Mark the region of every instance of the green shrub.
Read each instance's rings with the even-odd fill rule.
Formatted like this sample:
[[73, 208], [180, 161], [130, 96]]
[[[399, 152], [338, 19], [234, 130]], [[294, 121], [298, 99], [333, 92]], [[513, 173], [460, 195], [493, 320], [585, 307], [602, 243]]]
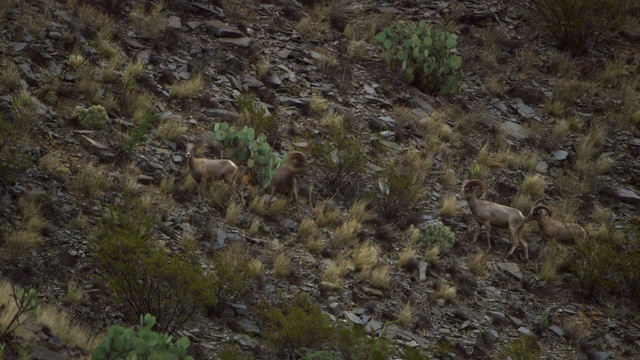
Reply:
[[240, 348], [236, 345], [225, 345], [220, 351], [218, 355], [220, 360], [248, 360], [253, 359], [251, 356], [244, 354]]
[[612, 245], [605, 241], [588, 241], [579, 247], [580, 254], [576, 261], [571, 264], [571, 268], [576, 277], [577, 291], [585, 298], [594, 301], [599, 300], [601, 296], [612, 291], [619, 293], [619, 282], [615, 275], [616, 263], [621, 255], [616, 250]]
[[136, 144], [141, 141], [143, 137], [147, 134], [152, 124], [158, 120], [159, 116], [153, 109], [153, 106], [151, 106], [146, 110], [145, 110], [140, 121], [137, 126], [133, 129], [129, 135], [129, 139], [127, 143], [121, 149], [126, 153], [130, 153], [133, 149]]
[[427, 193], [426, 183], [426, 179], [431, 167], [431, 161], [422, 159], [419, 153], [413, 149], [403, 154], [386, 162], [383, 166], [382, 171], [378, 173], [373, 192], [373, 201], [376, 205], [379, 214], [388, 220], [396, 219], [404, 212], [406, 212], [418, 206], [423, 200]]
[[336, 334], [337, 336], [336, 341], [338, 350], [342, 356], [338, 358], [328, 351], [311, 352], [302, 358], [302, 360], [332, 360], [336, 359], [369, 360], [383, 360], [391, 358], [392, 352], [389, 339], [385, 337], [388, 327], [388, 323], [377, 337], [369, 335], [364, 326], [354, 325], [338, 329]]
[[215, 304], [215, 287], [211, 278], [203, 273], [199, 263], [190, 263], [186, 257], [175, 254], [170, 255], [164, 250], [155, 247], [155, 240], [152, 235], [153, 221], [147, 217], [142, 210], [135, 209], [127, 213], [119, 209], [109, 208], [103, 215], [97, 229], [96, 240], [97, 249], [94, 254], [95, 263], [116, 301], [125, 304], [132, 320], [145, 313], [155, 313], [158, 319], [158, 331], [174, 332], [182, 326], [203, 306]]
[[354, 137], [340, 132], [332, 132], [329, 137], [314, 144], [311, 148], [311, 152], [317, 165], [317, 178], [322, 184], [321, 191], [326, 195], [338, 193], [344, 196], [350, 195], [357, 196], [362, 176], [365, 172], [365, 168], [368, 158], [364, 151], [364, 145]]
[[529, 360], [540, 359], [540, 349], [532, 335], [526, 335], [519, 339], [514, 341], [501, 349], [494, 359], [499, 360], [505, 359], [520, 360]]
[[376, 41], [383, 46], [383, 58], [392, 66], [402, 68], [404, 82], [413, 83], [420, 87], [443, 94], [453, 94], [459, 91], [458, 83], [462, 78], [462, 74], [459, 70], [462, 64], [462, 58], [451, 51], [457, 47], [457, 37], [447, 32], [431, 28], [425, 21], [421, 21], [417, 24], [408, 24], [398, 23], [395, 27], [388, 27], [376, 35]]
[[426, 245], [426, 247], [430, 247], [436, 245], [443, 250], [449, 249], [453, 244], [455, 240], [455, 235], [450, 228], [440, 222], [434, 222], [420, 228], [420, 233], [418, 239], [418, 243]]
[[298, 352], [307, 349], [317, 349], [329, 341], [334, 333], [334, 330], [330, 324], [328, 315], [322, 313], [319, 307], [310, 300], [308, 295], [304, 293], [297, 293], [293, 299], [282, 299], [280, 307], [263, 304], [261, 314], [265, 319], [265, 328], [263, 335], [266, 344], [279, 355], [291, 358], [295, 357]]
[[600, 39], [608, 34], [616, 32], [621, 26], [626, 7], [624, 1], [582, 0], [538, 0], [535, 5], [542, 18], [545, 25], [555, 40], [559, 49], [569, 51], [577, 55], [585, 52], [596, 45]]
[[103, 129], [107, 127], [109, 119], [108, 115], [105, 109], [102, 105], [94, 105], [86, 109], [82, 107], [78, 106], [74, 109], [78, 117], [80, 125], [83, 129]]
[[277, 131], [276, 119], [274, 115], [268, 115], [266, 110], [258, 103], [252, 99], [242, 96], [236, 99], [238, 105], [241, 111], [242, 116], [247, 118], [250, 125], [258, 134], [263, 133], [267, 135], [267, 136]]
[[193, 360], [193, 357], [186, 355], [190, 342], [186, 335], [173, 342], [172, 336], [165, 334], [160, 334], [152, 330], [156, 320], [154, 316], [147, 314], [143, 316], [140, 314], [140, 327], [137, 331], [117, 325], [113, 326], [108, 329], [107, 334], [101, 342], [92, 352], [92, 358], [95, 360], [125, 359], [130, 360], [158, 359], [171, 360]]

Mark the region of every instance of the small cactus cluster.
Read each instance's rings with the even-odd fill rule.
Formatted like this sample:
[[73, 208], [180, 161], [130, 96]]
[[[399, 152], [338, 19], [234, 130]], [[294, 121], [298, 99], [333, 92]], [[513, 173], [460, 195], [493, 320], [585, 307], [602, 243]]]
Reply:
[[75, 111], [78, 117], [80, 125], [83, 129], [103, 129], [107, 127], [108, 122], [109, 118], [107, 113], [103, 106], [99, 105], [94, 105], [86, 109], [80, 106], [75, 107]]
[[221, 146], [225, 148], [225, 153], [230, 157], [234, 157], [240, 164], [244, 164], [256, 174], [259, 181], [264, 188], [268, 187], [274, 174], [281, 162], [273, 155], [271, 147], [267, 141], [264, 134], [255, 135], [255, 129], [244, 126], [243, 130], [238, 130], [227, 123], [223, 122], [214, 124], [213, 137]]
[[449, 227], [440, 222], [432, 222], [423, 227], [420, 228], [420, 234], [418, 238], [418, 242], [425, 245], [430, 246], [437, 245], [443, 250], [450, 248], [453, 244], [455, 240], [455, 235]]

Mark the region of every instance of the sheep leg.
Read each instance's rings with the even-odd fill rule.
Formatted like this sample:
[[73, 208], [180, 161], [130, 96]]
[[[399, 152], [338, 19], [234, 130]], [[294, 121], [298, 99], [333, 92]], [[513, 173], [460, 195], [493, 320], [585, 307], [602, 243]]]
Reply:
[[201, 195], [203, 191], [204, 187], [204, 185], [206, 182], [204, 179], [197, 183], [196, 190], [197, 190], [199, 203], [202, 203], [202, 200]]
[[480, 227], [483, 225], [479, 223], [478, 222], [475, 231], [474, 236], [471, 242], [474, 243], [477, 241], [477, 237], [478, 237], [480, 231]]
[[300, 211], [298, 195], [297, 188], [297, 182], [295, 177], [294, 176], [292, 183], [293, 184], [292, 187], [293, 197], [296, 205], [296, 209], [298, 218], [300, 218]]
[[492, 247], [491, 244], [490, 238], [491, 226], [490, 222], [486, 222], [485, 224], [487, 240], [487, 251], [490, 251]]
[[510, 257], [513, 253], [517, 247], [519, 243], [522, 243], [523, 247], [524, 247], [525, 257], [528, 261], [528, 245], [520, 233], [520, 229], [515, 229], [511, 228], [512, 242], [512, 246], [508, 253], [507, 252], [506, 258]]

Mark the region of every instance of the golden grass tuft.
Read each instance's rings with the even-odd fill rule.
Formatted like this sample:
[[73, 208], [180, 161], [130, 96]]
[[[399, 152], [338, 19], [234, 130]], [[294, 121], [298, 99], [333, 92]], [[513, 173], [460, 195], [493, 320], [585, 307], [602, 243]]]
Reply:
[[181, 99], [190, 98], [196, 96], [202, 89], [204, 85], [204, 80], [201, 74], [193, 74], [189, 80], [186, 80], [175, 83], [169, 87], [169, 94], [171, 98], [176, 99]]
[[250, 278], [256, 278], [261, 275], [264, 271], [264, 267], [262, 263], [259, 259], [251, 259], [247, 265], [247, 276]]
[[64, 300], [65, 304], [69, 306], [72, 306], [80, 304], [83, 301], [85, 294], [84, 290], [81, 285], [74, 281], [67, 282], [67, 287]]
[[174, 192], [175, 186], [175, 176], [173, 175], [165, 175], [162, 179], [160, 185], [160, 189], [162, 193], [166, 195], [171, 194]]
[[347, 49], [347, 55], [350, 59], [355, 60], [359, 60], [365, 58], [368, 54], [368, 42], [361, 40], [350, 40]]
[[327, 100], [320, 96], [316, 94], [313, 94], [309, 100], [308, 105], [310, 112], [315, 115], [319, 115], [322, 114], [327, 111], [329, 107], [328, 104]]
[[333, 131], [338, 131], [344, 128], [344, 119], [343, 115], [338, 114], [332, 111], [328, 111], [322, 116], [321, 123], [324, 128]]
[[254, 236], [258, 234], [260, 230], [261, 224], [260, 220], [257, 218], [255, 218], [252, 222], [248, 230], [249, 235]]
[[367, 210], [368, 200], [356, 200], [352, 205], [349, 210], [348, 215], [348, 220], [354, 220], [360, 222], [365, 222], [369, 221], [374, 218], [375, 215], [370, 211]]
[[82, 168], [71, 182], [71, 188], [86, 196], [98, 195], [103, 192], [109, 190], [112, 186], [113, 182], [110, 176], [97, 168], [90, 162], [88, 165]]
[[302, 37], [314, 39], [318, 39], [322, 37], [329, 29], [329, 24], [324, 21], [318, 21], [310, 17], [306, 16], [297, 23], [295, 29]]
[[274, 276], [280, 278], [285, 277], [289, 275], [291, 271], [291, 261], [289, 255], [284, 251], [277, 254], [274, 262], [274, 266], [273, 270]]
[[315, 52], [320, 55], [313, 58], [313, 64], [317, 67], [320, 72], [324, 74], [328, 74], [332, 72], [336, 69], [339, 63], [337, 57], [328, 47], [323, 46], [315, 48]]
[[249, 210], [256, 214], [260, 216], [265, 216], [267, 212], [266, 209], [266, 204], [263, 196], [258, 195], [253, 197], [249, 204]]
[[242, 210], [242, 206], [235, 202], [231, 202], [227, 208], [225, 213], [225, 217], [224, 219], [226, 224], [232, 226], [237, 226], [240, 222], [240, 218], [239, 218]]
[[414, 247], [410, 245], [409, 245], [402, 250], [399, 256], [398, 263], [397, 263], [400, 268], [404, 268], [415, 259], [416, 251]]
[[8, 263], [15, 264], [22, 258], [30, 253], [32, 249], [36, 248], [42, 244], [42, 239], [40, 233], [27, 229], [22, 230], [10, 230], [4, 237], [4, 242], [0, 250], [4, 255], [4, 261]]
[[449, 285], [443, 281], [439, 281], [437, 285], [436, 292], [435, 291], [436, 298], [445, 300], [446, 301], [451, 301], [455, 299], [457, 295], [457, 291], [455, 287], [450, 285]]
[[357, 235], [362, 227], [361, 223], [356, 220], [351, 219], [345, 222], [338, 228], [334, 230], [333, 235], [331, 242], [333, 246], [339, 247], [343, 247], [353, 245], [357, 242]]
[[525, 193], [526, 194], [520, 193], [512, 200], [511, 206], [519, 210], [524, 214], [527, 215], [534, 201], [533, 197], [529, 194]]
[[324, 249], [325, 242], [321, 239], [319, 238], [313, 237], [306, 240], [306, 248], [309, 252], [314, 253], [321, 253]]
[[323, 201], [318, 204], [314, 209], [316, 217], [316, 221], [319, 227], [323, 227], [331, 225], [337, 223], [339, 219], [339, 209], [334, 207], [330, 207], [328, 201]]
[[[230, 200], [233, 195], [227, 183], [223, 181], [214, 181], [208, 183], [209, 185], [202, 195], [203, 201], [206, 201], [212, 206], [219, 209], [225, 209], [225, 207], [230, 206]], [[192, 178], [190, 174], [188, 178], [190, 178], [193, 180], [194, 190], [196, 182]]]
[[445, 196], [442, 200], [441, 204], [438, 211], [441, 216], [452, 217], [456, 217], [460, 214], [461, 206], [460, 202], [454, 194], [450, 194]]
[[391, 279], [389, 266], [384, 265], [383, 266], [379, 266], [375, 268], [371, 271], [370, 280], [370, 284], [374, 287], [383, 289], [388, 287]]
[[18, 88], [20, 84], [21, 78], [20, 72], [16, 64], [12, 61], [6, 61], [6, 65], [2, 66], [2, 70], [0, 70], [0, 92], [7, 93], [13, 90]]
[[409, 302], [407, 302], [403, 307], [399, 313], [398, 316], [398, 322], [402, 327], [407, 328], [411, 323], [414, 319], [414, 309], [413, 305]]
[[278, 218], [284, 216], [289, 210], [289, 203], [288, 198], [284, 197], [282, 198], [275, 200], [277, 201], [272, 202], [268, 210], [268, 212], [270, 216]]
[[372, 244], [365, 243], [356, 248], [353, 252], [352, 256], [354, 265], [357, 270], [370, 269], [374, 267], [377, 263], [379, 258], [380, 250], [376, 245]]
[[162, 34], [169, 25], [168, 19], [163, 15], [164, 3], [161, 1], [155, 4], [148, 12], [142, 3], [134, 6], [130, 14], [130, 18], [134, 28], [143, 34], [150, 38], [155, 38]]
[[173, 142], [176, 142], [183, 139], [187, 132], [188, 128], [184, 123], [178, 119], [172, 118], [162, 122], [157, 129], [157, 135], [162, 139]]
[[75, 324], [68, 314], [64, 312], [60, 312], [52, 307], [44, 306], [34, 321], [41, 326], [46, 327], [51, 330], [51, 333], [60, 338], [64, 344], [70, 347], [78, 347], [90, 351], [97, 346], [99, 339], [92, 334], [89, 327], [77, 324]]
[[537, 154], [535, 152], [526, 150], [514, 151], [508, 149], [498, 152], [497, 157], [499, 162], [504, 164], [508, 167], [515, 170], [521, 169], [529, 172], [534, 170], [536, 165], [539, 161]]
[[479, 252], [469, 256], [467, 260], [467, 265], [470, 271], [476, 276], [480, 277], [485, 276], [488, 272], [487, 266], [488, 256], [483, 252]]
[[522, 183], [520, 189], [521, 189], [521, 193], [528, 194], [535, 198], [539, 198], [543, 197], [546, 189], [547, 184], [546, 180], [542, 175], [538, 174], [530, 174], [525, 177]]
[[430, 263], [434, 263], [438, 262], [440, 253], [440, 248], [438, 245], [434, 245], [426, 249], [425, 255], [425, 259]]
[[455, 190], [459, 182], [455, 169], [447, 164], [443, 166], [443, 170], [441, 176], [440, 175], [441, 184], [444, 190]]
[[351, 266], [352, 266], [351, 262], [347, 259], [342, 257], [338, 257], [335, 261], [330, 261], [322, 276], [322, 281], [327, 284], [333, 288], [337, 288], [341, 287], [345, 277], [348, 273]]
[[311, 239], [315, 238], [318, 232], [318, 228], [312, 219], [308, 218], [304, 218], [301, 222], [298, 229], [298, 237], [303, 241], [308, 241]]

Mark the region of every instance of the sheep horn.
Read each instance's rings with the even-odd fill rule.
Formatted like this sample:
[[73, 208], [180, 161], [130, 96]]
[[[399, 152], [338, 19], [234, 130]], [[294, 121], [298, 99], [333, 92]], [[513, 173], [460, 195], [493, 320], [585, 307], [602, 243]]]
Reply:
[[549, 208], [544, 205], [538, 205], [533, 208], [532, 207], [531, 213], [534, 213], [538, 211], [539, 210], [544, 210], [547, 212], [548, 216], [552, 216], [552, 213]]
[[466, 180], [463, 182], [463, 186], [462, 188], [463, 192], [466, 192], [469, 187], [472, 186], [480, 186], [482, 189], [483, 193], [480, 199], [484, 199], [487, 193], [487, 188], [485, 184], [479, 180]]
[[538, 199], [534, 202], [534, 206], [535, 206], [539, 205], [544, 204], [544, 198], [540, 198]]

